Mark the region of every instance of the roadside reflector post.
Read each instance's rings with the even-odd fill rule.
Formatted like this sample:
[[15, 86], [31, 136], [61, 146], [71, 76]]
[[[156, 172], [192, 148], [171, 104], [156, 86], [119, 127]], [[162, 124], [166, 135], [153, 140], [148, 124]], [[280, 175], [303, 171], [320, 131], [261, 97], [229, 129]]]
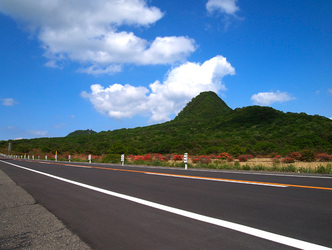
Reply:
[[71, 155], [68, 155], [68, 159], [70, 163], [71, 161]]
[[122, 167], [124, 164], [124, 160], [125, 162], [124, 158], [124, 154], [121, 154], [121, 159]]
[[45, 155], [45, 159], [47, 162], [47, 155]]
[[30, 155], [28, 155], [28, 159], [30, 159]]
[[89, 155], [88, 158], [90, 165], [91, 163], [91, 155]]
[[188, 157], [188, 153], [184, 153], [184, 157], [185, 169], [187, 169]]
[[35, 159], [33, 154], [32, 159], [34, 160]]
[[55, 156], [55, 161], [57, 161], [57, 150]]

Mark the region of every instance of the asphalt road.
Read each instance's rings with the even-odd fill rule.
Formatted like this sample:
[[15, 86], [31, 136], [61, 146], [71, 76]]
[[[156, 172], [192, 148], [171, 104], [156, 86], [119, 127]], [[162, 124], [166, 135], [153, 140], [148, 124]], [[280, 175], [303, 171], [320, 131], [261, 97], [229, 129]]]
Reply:
[[33, 196], [36, 201], [50, 211], [93, 249], [289, 249], [293, 247], [306, 249], [332, 248], [332, 176], [306, 175], [293, 174], [195, 170], [150, 167], [91, 164], [76, 164], [47, 162], [8, 160], [0, 160], [0, 168], [20, 186]]

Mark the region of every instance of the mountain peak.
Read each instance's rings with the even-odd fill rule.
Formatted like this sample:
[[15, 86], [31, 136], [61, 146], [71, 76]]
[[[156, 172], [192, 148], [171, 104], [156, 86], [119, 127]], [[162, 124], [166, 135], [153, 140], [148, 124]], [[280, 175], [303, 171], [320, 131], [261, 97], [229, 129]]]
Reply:
[[193, 98], [179, 114], [175, 117], [174, 121], [191, 120], [213, 119], [218, 116], [222, 116], [230, 113], [232, 110], [217, 94], [211, 91], [206, 92], [202, 92], [197, 96]]
[[67, 137], [74, 136], [88, 135], [92, 134], [96, 134], [98, 132], [96, 132], [91, 129], [92, 130], [86, 129], [88, 130], [77, 130], [73, 132], [71, 132], [71, 133], [67, 135]]

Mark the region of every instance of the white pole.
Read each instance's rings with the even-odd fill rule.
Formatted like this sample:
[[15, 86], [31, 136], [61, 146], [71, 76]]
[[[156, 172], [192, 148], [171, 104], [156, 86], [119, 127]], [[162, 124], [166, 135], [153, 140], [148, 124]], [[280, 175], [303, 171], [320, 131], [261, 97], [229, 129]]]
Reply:
[[124, 164], [124, 160], [125, 162], [124, 158], [124, 154], [121, 154], [121, 159], [122, 167]]
[[188, 153], [185, 153], [184, 156], [185, 169], [187, 170], [188, 157]]

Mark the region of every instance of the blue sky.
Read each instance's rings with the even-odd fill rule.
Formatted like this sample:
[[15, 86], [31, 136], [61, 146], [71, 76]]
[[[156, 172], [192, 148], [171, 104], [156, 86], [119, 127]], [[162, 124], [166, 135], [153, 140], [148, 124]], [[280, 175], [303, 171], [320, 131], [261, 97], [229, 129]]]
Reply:
[[332, 0], [280, 0], [276, 1], [256, 0], [247, 1], [241, 0], [167, 0], [126, 0], [122, 1], [110, 0], [79, 1], [73, 0], [1, 0], [0, 5], [0, 58], [1, 62], [0, 75], [0, 140], [23, 138], [52, 137], [65, 136], [76, 129], [92, 129], [98, 132], [117, 129], [151, 125], [173, 119], [186, 103], [203, 91], [215, 91], [232, 109], [253, 105], [269, 106], [285, 112], [293, 112], [332, 117]]

